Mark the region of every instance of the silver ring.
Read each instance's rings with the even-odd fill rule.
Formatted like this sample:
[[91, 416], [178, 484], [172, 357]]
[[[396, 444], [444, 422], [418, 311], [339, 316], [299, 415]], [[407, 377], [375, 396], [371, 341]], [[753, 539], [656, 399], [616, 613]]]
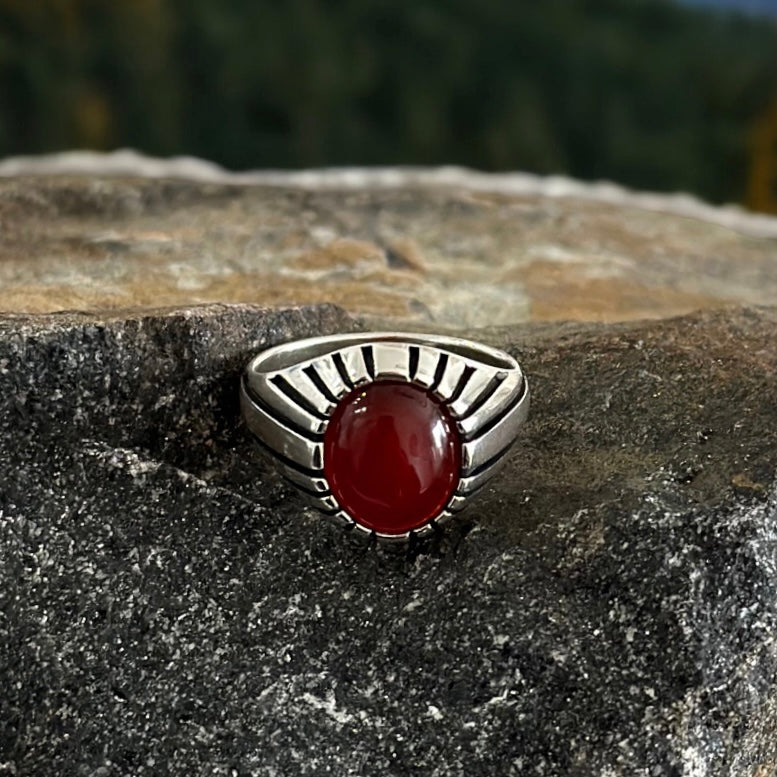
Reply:
[[384, 539], [403, 540], [427, 535], [463, 508], [498, 469], [529, 412], [529, 388], [519, 364], [507, 353], [466, 339], [428, 334], [381, 332], [324, 336], [283, 344], [260, 353], [248, 363], [241, 384], [241, 406], [248, 428], [275, 459], [281, 474], [304, 494], [313, 507], [358, 532]]

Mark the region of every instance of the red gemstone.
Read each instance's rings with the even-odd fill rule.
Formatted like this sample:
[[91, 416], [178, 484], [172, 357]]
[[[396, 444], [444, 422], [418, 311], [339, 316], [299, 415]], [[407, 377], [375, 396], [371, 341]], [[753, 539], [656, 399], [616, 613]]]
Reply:
[[460, 470], [461, 448], [457, 429], [445, 406], [420, 387], [400, 381], [379, 381], [355, 389], [342, 400], [335, 410], [326, 430], [324, 441], [324, 470], [335, 498], [344, 510], [357, 522], [378, 532], [389, 534], [401, 534], [424, 525], [441, 512], [457, 485]]

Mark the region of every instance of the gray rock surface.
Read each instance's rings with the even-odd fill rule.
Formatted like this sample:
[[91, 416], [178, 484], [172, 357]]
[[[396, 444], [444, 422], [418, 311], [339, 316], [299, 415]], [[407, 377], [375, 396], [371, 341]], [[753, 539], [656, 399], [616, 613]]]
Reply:
[[777, 504], [773, 483], [777, 452], [777, 309], [747, 309], [620, 326], [534, 325], [468, 332], [519, 355], [533, 384], [533, 414], [504, 474], [437, 544], [401, 550], [365, 547], [297, 504], [255, 449], [238, 418], [237, 377], [249, 354], [272, 342], [360, 325], [338, 309], [327, 306], [274, 311], [246, 306], [215, 306], [108, 318], [74, 314], [0, 319], [0, 776], [64, 775], [357, 775], [655, 777], [770, 777], [777, 773]]

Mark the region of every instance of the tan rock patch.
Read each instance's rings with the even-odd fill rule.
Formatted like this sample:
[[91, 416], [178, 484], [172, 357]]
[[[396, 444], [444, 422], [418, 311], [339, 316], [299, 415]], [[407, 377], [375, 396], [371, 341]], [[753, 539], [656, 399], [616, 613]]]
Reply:
[[661, 318], [684, 314], [697, 310], [725, 306], [728, 300], [684, 290], [676, 287], [643, 285], [629, 278], [615, 276], [599, 277], [586, 275], [584, 266], [574, 264], [537, 261], [524, 268], [521, 273], [531, 305], [531, 318], [538, 321], [571, 320], [610, 322], [646, 318]]

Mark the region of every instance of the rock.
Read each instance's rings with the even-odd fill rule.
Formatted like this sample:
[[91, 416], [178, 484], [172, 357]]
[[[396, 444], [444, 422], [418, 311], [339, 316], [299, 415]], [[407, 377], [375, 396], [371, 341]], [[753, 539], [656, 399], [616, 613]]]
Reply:
[[437, 544], [407, 549], [371, 548], [348, 541], [340, 529], [301, 508], [255, 450], [238, 418], [236, 383], [243, 363], [259, 347], [291, 337], [354, 328], [360, 323], [330, 306], [275, 311], [245, 306], [215, 306], [141, 314], [0, 317], [0, 751], [0, 775], [428, 775], [432, 777], [509, 775], [763, 777], [777, 773], [777, 498], [773, 482], [777, 456], [777, 309], [745, 309], [623, 325], [540, 324], [470, 332], [519, 356], [533, 385], [533, 413], [503, 475]]
[[[402, 322], [408, 325], [466, 328], [532, 321], [568, 320], [615, 321], [664, 317], [731, 304], [772, 304], [777, 297], [777, 277], [773, 269], [777, 220], [677, 199], [630, 194], [614, 187], [587, 187], [553, 179], [506, 178], [468, 173], [452, 176], [393, 171], [371, 174], [354, 170], [358, 187], [349, 186], [348, 174], [219, 176], [211, 168], [181, 167], [187, 174], [207, 172], [208, 181], [99, 177], [114, 169], [105, 159], [93, 177], [21, 177], [0, 179], [0, 310], [25, 313], [73, 310], [101, 311], [224, 302], [272, 305], [335, 303], [356, 315]], [[48, 169], [5, 162], [0, 172]], [[136, 160], [128, 169], [154, 172], [161, 164], [148, 168]]]

